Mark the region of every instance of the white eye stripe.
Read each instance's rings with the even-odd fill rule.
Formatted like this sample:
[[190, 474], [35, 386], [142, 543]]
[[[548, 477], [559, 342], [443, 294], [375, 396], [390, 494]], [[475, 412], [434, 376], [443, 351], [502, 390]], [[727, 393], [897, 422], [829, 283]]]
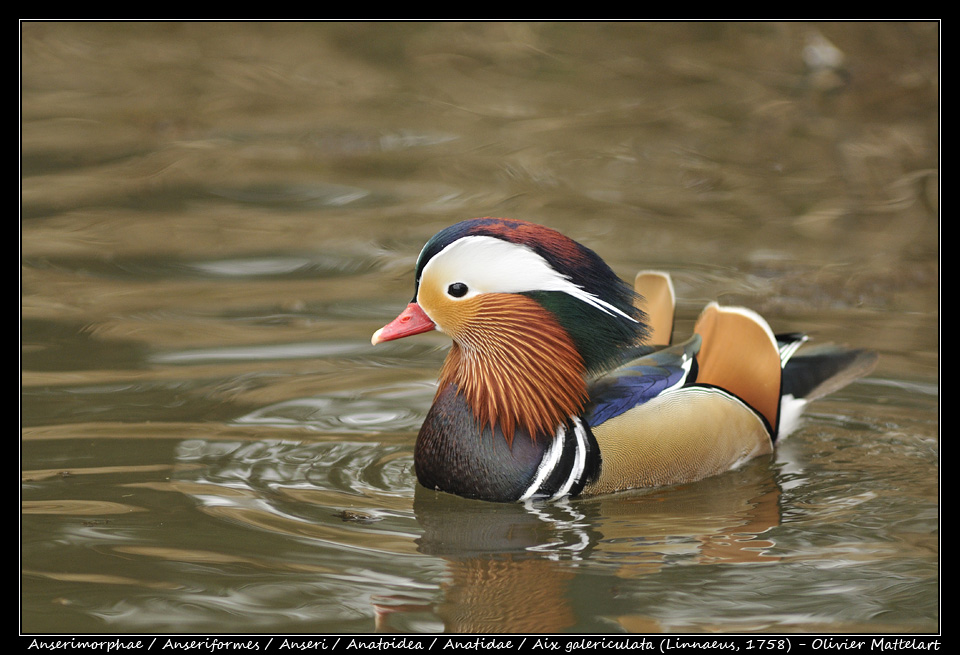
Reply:
[[465, 283], [470, 291], [463, 297], [469, 297], [481, 293], [517, 293], [529, 291], [561, 291], [609, 314], [623, 317], [633, 322], [637, 322], [634, 318], [575, 284], [566, 276], [559, 273], [541, 256], [526, 246], [487, 236], [468, 236], [453, 242], [430, 259], [423, 268], [420, 281], [435, 278], [445, 291], [455, 282]]

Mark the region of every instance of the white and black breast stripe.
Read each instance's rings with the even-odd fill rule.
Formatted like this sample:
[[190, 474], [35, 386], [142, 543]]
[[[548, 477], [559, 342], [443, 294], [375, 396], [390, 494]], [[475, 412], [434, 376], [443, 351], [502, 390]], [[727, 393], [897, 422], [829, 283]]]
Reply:
[[560, 425], [554, 438], [544, 454], [533, 480], [519, 500], [538, 498], [555, 499], [579, 493], [597, 467], [599, 449], [591, 432], [579, 417], [572, 417], [569, 421]]

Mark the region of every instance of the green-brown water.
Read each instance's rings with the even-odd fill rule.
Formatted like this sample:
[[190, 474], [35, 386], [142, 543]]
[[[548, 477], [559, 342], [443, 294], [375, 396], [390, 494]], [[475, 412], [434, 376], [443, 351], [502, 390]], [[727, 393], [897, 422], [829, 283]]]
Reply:
[[[927, 632], [939, 630], [938, 345], [939, 25], [930, 23], [473, 23], [469, 24], [23, 23], [21, 46], [21, 629], [25, 632], [367, 632], [380, 631], [589, 632]], [[416, 488], [412, 447], [448, 343], [437, 333], [371, 348], [368, 338], [410, 300], [414, 259], [425, 240], [450, 222], [477, 215], [511, 216], [549, 224], [593, 248], [627, 279], [641, 268], [667, 268], [678, 286], [681, 336], [708, 300], [742, 304], [764, 313], [775, 329], [879, 350], [882, 361], [872, 376], [814, 405], [805, 424], [770, 457], [693, 486], [528, 508], [466, 501]]]

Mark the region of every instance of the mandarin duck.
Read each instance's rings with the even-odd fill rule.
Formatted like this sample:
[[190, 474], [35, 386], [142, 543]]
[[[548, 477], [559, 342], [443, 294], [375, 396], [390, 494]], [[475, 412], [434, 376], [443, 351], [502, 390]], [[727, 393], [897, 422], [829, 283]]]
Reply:
[[516, 219], [476, 218], [444, 228], [427, 242], [417, 259], [414, 297], [400, 315], [373, 335], [373, 345], [438, 329], [454, 341], [440, 372], [437, 393], [416, 439], [414, 456], [417, 479], [425, 487], [471, 498], [504, 502], [598, 494], [692, 482], [733, 469], [749, 459], [772, 452], [776, 440], [791, 430], [804, 404], [870, 372], [877, 359], [875, 352], [828, 346], [797, 351], [807, 338], [800, 334], [774, 335], [764, 318], [747, 309], [709, 304], [696, 322], [693, 336], [683, 342], [672, 344], [675, 298], [669, 275], [652, 271], [639, 274], [633, 287], [621, 280], [595, 252], [550, 228]]

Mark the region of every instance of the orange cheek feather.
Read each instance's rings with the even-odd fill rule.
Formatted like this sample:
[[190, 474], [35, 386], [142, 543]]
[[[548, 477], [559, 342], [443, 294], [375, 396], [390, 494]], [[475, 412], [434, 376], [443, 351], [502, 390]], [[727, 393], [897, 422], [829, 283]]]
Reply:
[[463, 393], [481, 425], [499, 426], [508, 443], [512, 443], [514, 431], [521, 428], [534, 440], [539, 435], [551, 436], [559, 424], [581, 411], [586, 400], [583, 361], [569, 337], [551, 315], [532, 299], [512, 294], [485, 294], [459, 304], [457, 314], [448, 311], [443, 315], [454, 319], [443, 327], [456, 341], [440, 373], [440, 390], [452, 383]]

